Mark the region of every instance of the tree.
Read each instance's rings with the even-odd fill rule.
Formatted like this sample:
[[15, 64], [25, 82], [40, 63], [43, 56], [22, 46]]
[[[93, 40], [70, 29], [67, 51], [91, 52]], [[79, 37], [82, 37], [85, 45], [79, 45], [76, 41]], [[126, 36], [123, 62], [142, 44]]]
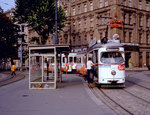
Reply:
[[[16, 0], [16, 4], [15, 17], [16, 21], [18, 21], [20, 23], [28, 23], [28, 25], [32, 27], [40, 36], [39, 41], [42, 43], [40, 44], [45, 44], [46, 41], [49, 36], [50, 32], [51, 34], [55, 32], [55, 0]], [[58, 9], [58, 21], [57, 19], [58, 25], [58, 30], [61, 30], [64, 25], [63, 24], [66, 18], [65, 17], [65, 13], [61, 6], [59, 6]]]
[[0, 13], [3, 13], [3, 10], [0, 5]]
[[18, 36], [19, 29], [17, 25], [13, 24], [13, 22], [7, 17], [6, 16], [3, 12], [0, 12], [0, 59], [5, 58], [9, 58], [9, 57], [13, 58], [13, 57], [17, 56], [17, 51], [18, 47], [17, 46], [17, 42], [19, 35]]

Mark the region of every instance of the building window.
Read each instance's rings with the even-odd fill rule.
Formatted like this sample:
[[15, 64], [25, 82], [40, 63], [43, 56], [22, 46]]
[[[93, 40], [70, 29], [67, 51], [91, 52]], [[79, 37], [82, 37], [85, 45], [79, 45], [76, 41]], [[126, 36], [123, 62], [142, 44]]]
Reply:
[[75, 31], [75, 20], [73, 23], [73, 31]]
[[84, 12], [87, 12], [87, 4], [84, 4]]
[[87, 19], [84, 19], [84, 28], [86, 28], [87, 24]]
[[87, 35], [85, 35], [84, 38], [84, 44], [87, 44]]
[[65, 44], [68, 44], [68, 39], [69, 38], [65, 37]]
[[142, 9], [142, 0], [139, 0], [138, 8], [141, 9]]
[[146, 19], [146, 27], [149, 27], [150, 23], [149, 25], [149, 16], [147, 16]]
[[79, 28], [81, 28], [81, 20], [78, 21]]
[[93, 40], [93, 34], [90, 35], [91, 40]]
[[78, 6], [78, 14], [81, 14], [81, 8], [82, 7]]
[[142, 33], [139, 33], [139, 43], [142, 43]]
[[65, 5], [67, 5], [68, 1], [69, 0], [65, 0]]
[[129, 32], [129, 43], [133, 42], [132, 41], [132, 32]]
[[90, 20], [91, 27], [93, 27], [93, 17], [91, 17]]
[[93, 2], [90, 2], [90, 9], [92, 12], [93, 8]]
[[104, 38], [103, 37], [101, 32], [100, 35], [100, 39]]
[[148, 44], [150, 44], [150, 34], [147, 34]]
[[150, 44], [150, 35], [148, 34], [146, 34], [146, 43], [149, 44]]
[[142, 57], [142, 52], [139, 52], [139, 67], [142, 67], [142, 61], [143, 55]]
[[131, 7], [132, 7], [132, 0], [128, 0], [128, 6]]
[[126, 36], [127, 32], [124, 32], [124, 41], [127, 42], [127, 34]]
[[133, 24], [131, 23], [132, 17], [131, 13], [130, 15], [129, 13], [129, 25]]
[[99, 0], [99, 7], [102, 8], [103, 6], [103, 0]]
[[[103, 18], [100, 18], [100, 24], [100, 25], [104, 25], [104, 23], [105, 19]], [[100, 17], [102, 16], [103, 17], [102, 14]]]
[[62, 6], [62, 0], [61, 0], [59, 1], [58, 2], [58, 6]]
[[73, 8], [73, 17], [75, 14], [75, 8]]
[[24, 32], [25, 30], [25, 26], [23, 25], [21, 25], [21, 32]]
[[122, 5], [126, 6], [126, 0], [122, 0]]
[[76, 40], [74, 36], [73, 38], [73, 44], [75, 45], [76, 44]]
[[107, 24], [109, 20], [108, 18], [108, 14], [105, 14], [104, 17], [105, 17], [104, 20], [105, 24]]
[[148, 52], [146, 52], [146, 64], [148, 67], [149, 63], [149, 55], [150, 53]]
[[81, 45], [81, 37], [79, 35], [78, 40], [78, 44]]
[[146, 1], [146, 11], [150, 11], [149, 3], [150, 2]]
[[127, 22], [127, 15], [128, 14], [124, 13], [124, 18], [123, 16], [124, 20], [125, 25]]
[[105, 7], [108, 6], [108, 0], [105, 0]]
[[66, 9], [65, 11], [65, 15], [68, 16], [68, 13]]
[[139, 26], [142, 26], [142, 16], [139, 16]]

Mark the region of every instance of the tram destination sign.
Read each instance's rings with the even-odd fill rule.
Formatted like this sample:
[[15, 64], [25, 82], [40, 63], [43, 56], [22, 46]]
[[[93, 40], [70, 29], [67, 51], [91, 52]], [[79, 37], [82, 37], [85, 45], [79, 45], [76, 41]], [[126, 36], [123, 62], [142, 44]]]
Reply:
[[106, 48], [107, 51], [119, 51], [119, 48]]

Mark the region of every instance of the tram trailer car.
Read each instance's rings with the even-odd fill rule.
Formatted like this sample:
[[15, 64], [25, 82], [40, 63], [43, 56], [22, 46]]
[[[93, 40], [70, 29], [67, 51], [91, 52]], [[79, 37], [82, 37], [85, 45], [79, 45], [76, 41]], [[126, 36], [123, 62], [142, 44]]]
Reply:
[[75, 73], [77, 68], [77, 54], [75, 53], [69, 53], [68, 57], [67, 59], [63, 53], [62, 56], [62, 70], [61, 68], [62, 72], [64, 72]]
[[92, 58], [94, 63], [98, 63], [98, 65], [96, 69], [97, 77], [98, 77], [97, 84], [101, 86], [102, 87], [125, 87], [125, 57], [124, 48], [122, 44], [121, 45], [120, 40], [109, 40], [107, 43], [103, 44], [99, 43], [94, 45], [90, 48], [89, 47], [88, 54], [86, 55], [92, 54]]

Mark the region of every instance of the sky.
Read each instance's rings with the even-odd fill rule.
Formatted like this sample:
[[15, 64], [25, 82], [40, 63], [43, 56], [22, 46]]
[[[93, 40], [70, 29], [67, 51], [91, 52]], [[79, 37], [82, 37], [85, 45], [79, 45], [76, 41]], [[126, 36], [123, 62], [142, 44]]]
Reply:
[[10, 10], [10, 9], [15, 7], [15, 0], [0, 0], [0, 4], [1, 8], [5, 11], [4, 12], [8, 10]]

